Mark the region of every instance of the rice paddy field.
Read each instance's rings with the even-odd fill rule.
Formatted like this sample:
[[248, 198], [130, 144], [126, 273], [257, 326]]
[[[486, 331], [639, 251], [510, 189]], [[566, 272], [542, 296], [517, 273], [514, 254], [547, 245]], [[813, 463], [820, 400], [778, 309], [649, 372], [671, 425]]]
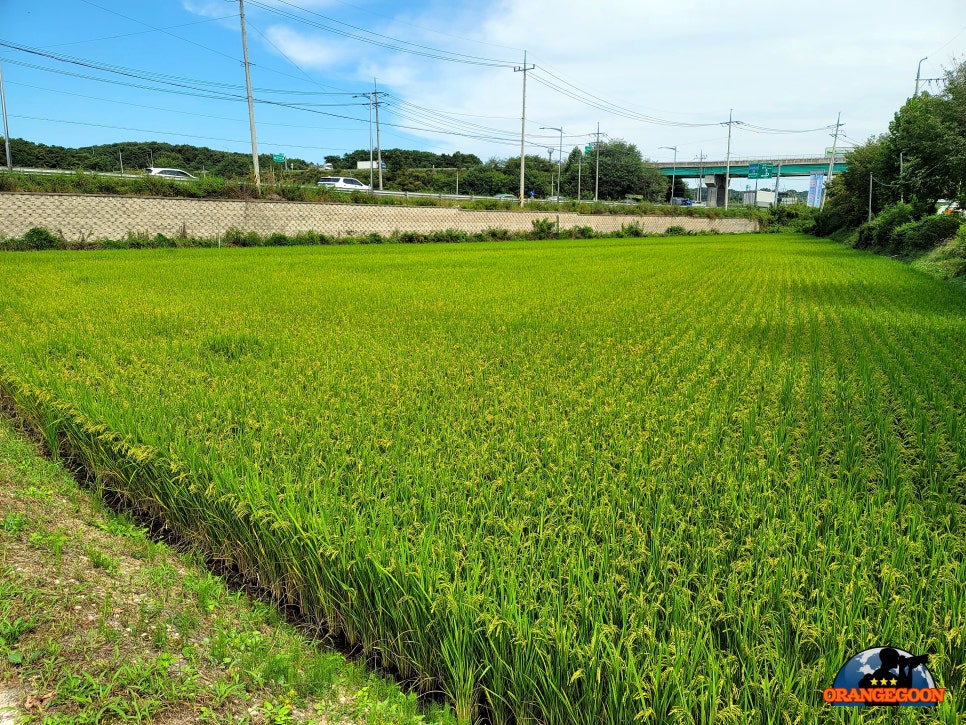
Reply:
[[[0, 257], [0, 386], [54, 450], [86, 465], [99, 485], [190, 538], [217, 560], [291, 603], [424, 691], [444, 694], [466, 723], [694, 723], [963, 722], [966, 612], [966, 292], [897, 263], [803, 235], [752, 235], [446, 245], [5, 254]], [[929, 667], [947, 700], [932, 708], [834, 708], [821, 695], [854, 653], [883, 644], [930, 656]]]

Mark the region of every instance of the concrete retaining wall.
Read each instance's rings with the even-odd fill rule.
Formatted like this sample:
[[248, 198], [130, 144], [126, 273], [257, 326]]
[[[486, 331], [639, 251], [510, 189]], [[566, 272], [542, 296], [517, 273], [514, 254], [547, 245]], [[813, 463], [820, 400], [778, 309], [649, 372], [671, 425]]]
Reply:
[[0, 234], [18, 238], [32, 227], [43, 227], [70, 240], [108, 238], [119, 239], [131, 232], [161, 233], [171, 237], [180, 234], [211, 238], [221, 235], [230, 227], [266, 235], [277, 233], [292, 234], [312, 230], [334, 236], [357, 235], [375, 232], [387, 235], [394, 231], [429, 232], [456, 229], [471, 233], [491, 228], [501, 228], [513, 231], [530, 231], [534, 219], [559, 219], [560, 227], [589, 226], [598, 232], [615, 232], [624, 225], [636, 222], [647, 232], [663, 234], [669, 226], [678, 225], [689, 231], [735, 233], [756, 231], [756, 223], [746, 219], [711, 219], [681, 216], [584, 215], [571, 212], [473, 211], [447, 207], [386, 206], [272, 201], [221, 200], [14, 192], [0, 194]]

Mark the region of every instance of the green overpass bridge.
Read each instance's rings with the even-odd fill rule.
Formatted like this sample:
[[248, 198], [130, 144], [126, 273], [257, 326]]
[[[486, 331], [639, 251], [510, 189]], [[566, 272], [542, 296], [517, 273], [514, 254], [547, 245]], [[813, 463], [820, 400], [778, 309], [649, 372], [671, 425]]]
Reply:
[[[724, 206], [726, 176], [733, 178], [752, 178], [764, 181], [774, 179], [773, 184], [777, 184], [781, 177], [794, 176], [798, 177], [829, 173], [830, 155], [820, 156], [775, 157], [734, 159], [730, 161], [730, 165], [724, 160], [706, 160], [702, 162], [651, 162], [667, 177], [702, 179], [707, 191], [708, 206]], [[848, 169], [844, 154], [836, 154], [832, 169], [833, 176]], [[771, 174], [765, 176], [766, 168], [771, 166]]]
[[[776, 176], [780, 172], [781, 176], [809, 176], [814, 173], [828, 173], [830, 157], [810, 157], [744, 159], [735, 159], [730, 162], [730, 176], [748, 178], [750, 165], [772, 164]], [[667, 176], [674, 175], [681, 178], [699, 178], [703, 176], [725, 174], [727, 166], [725, 160], [717, 161], [706, 160], [701, 165], [696, 162], [679, 163], [665, 162], [653, 163]], [[832, 175], [836, 175], [846, 170], [847, 166], [844, 155], [836, 155]]]

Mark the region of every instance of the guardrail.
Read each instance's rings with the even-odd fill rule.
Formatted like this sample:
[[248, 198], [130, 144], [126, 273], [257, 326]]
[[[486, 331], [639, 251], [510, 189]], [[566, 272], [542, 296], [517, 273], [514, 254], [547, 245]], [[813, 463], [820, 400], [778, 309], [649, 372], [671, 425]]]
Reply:
[[[391, 190], [372, 190], [372, 196], [411, 198], [424, 198], [451, 201], [464, 201], [471, 202], [481, 200], [495, 200], [492, 195], [462, 195], [432, 192], [418, 192]], [[16, 173], [49, 175], [56, 174], [74, 174], [79, 172], [88, 175], [95, 175], [131, 179], [143, 178], [144, 174], [137, 174], [83, 170], [46, 169], [25, 167], [15, 167], [11, 170]], [[575, 202], [579, 204], [629, 205], [626, 201], [601, 201], [568, 199], [562, 202], [556, 202], [538, 198], [532, 199], [528, 198], [524, 200], [546, 204], [569, 205]], [[512, 199], [504, 200], [516, 204], [516, 196]], [[0, 173], [6, 172], [6, 168], [0, 167]], [[315, 185], [304, 185], [310, 188]]]
[[[12, 172], [31, 174], [72, 174], [79, 172], [76, 170], [44, 169], [40, 168], [19, 167], [13, 167]], [[136, 174], [113, 172], [103, 172], [97, 171], [83, 170], [80, 172], [89, 175], [94, 175], [109, 176], [119, 178], [127, 178], [132, 179], [141, 178], [144, 174]], [[0, 172], [4, 172], [8, 170], [0, 166]]]

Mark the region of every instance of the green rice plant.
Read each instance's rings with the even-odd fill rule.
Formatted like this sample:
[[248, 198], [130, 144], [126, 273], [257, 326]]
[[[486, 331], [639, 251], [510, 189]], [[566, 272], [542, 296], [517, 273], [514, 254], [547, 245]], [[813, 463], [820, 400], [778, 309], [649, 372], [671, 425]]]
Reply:
[[[573, 723], [847, 722], [853, 716], [821, 700], [841, 664], [859, 650], [885, 643], [930, 656], [929, 669], [950, 694], [935, 712], [863, 712], [868, 722], [962, 721], [964, 582], [966, 578], [966, 292], [891, 261], [801, 235], [693, 236], [687, 241], [626, 235], [622, 239], [427, 245], [373, 244], [44, 254], [0, 256], [5, 292], [0, 320], [0, 390], [52, 447], [90, 471], [103, 489], [165, 525], [284, 605], [296, 607], [376, 663], [393, 668], [424, 692], [443, 693], [462, 721]], [[297, 690], [328, 681], [326, 666], [257, 661], [258, 639], [242, 626], [207, 645], [247, 682], [280, 677]], [[203, 614], [218, 582], [192, 582]]]

